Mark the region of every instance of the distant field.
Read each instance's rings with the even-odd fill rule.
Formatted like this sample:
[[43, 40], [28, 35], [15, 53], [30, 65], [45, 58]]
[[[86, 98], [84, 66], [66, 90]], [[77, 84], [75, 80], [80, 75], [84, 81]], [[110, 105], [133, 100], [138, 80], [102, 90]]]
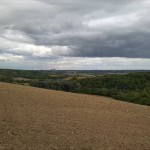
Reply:
[[106, 97], [69, 93], [63, 92], [18, 85], [0, 82], [0, 150], [72, 150], [150, 150], [150, 107], [118, 101]]

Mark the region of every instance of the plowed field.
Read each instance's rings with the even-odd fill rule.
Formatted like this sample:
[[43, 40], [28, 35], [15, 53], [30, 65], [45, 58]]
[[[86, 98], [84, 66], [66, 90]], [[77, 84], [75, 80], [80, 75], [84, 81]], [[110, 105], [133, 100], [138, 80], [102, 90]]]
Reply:
[[90, 95], [68, 93], [64, 92], [42, 89], [25, 86], [4, 83], [0, 83], [0, 150], [150, 150], [150, 107], [123, 102], [114, 100], [110, 98]]

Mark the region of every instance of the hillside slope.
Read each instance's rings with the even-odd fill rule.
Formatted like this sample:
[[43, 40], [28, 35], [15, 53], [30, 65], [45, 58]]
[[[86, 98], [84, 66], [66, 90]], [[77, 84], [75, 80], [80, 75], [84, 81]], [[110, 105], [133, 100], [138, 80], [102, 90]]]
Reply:
[[16, 85], [4, 83], [0, 83], [0, 150], [8, 149], [9, 150], [52, 150], [98, 150], [150, 150], [150, 107], [133, 104], [114, 100], [104, 97], [69, 93], [42, 89], [25, 86]]

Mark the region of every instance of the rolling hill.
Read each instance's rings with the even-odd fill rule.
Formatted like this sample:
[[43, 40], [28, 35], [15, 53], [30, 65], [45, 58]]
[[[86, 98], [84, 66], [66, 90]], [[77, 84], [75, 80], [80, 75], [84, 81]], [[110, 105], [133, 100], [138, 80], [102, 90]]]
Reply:
[[37, 88], [5, 83], [0, 83], [0, 150], [65, 150], [150, 150], [150, 107], [118, 101], [110, 98], [97, 96], [70, 93], [58, 91]]

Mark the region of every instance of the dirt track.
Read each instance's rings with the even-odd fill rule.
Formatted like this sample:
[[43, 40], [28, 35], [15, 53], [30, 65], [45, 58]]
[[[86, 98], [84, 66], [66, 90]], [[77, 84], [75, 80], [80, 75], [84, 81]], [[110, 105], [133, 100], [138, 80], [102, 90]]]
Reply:
[[79, 94], [76, 94], [54, 91], [10, 84], [0, 83], [0, 150], [75, 150], [145, 150], [150, 150], [150, 107], [132, 104], [114, 100], [109, 98]]

